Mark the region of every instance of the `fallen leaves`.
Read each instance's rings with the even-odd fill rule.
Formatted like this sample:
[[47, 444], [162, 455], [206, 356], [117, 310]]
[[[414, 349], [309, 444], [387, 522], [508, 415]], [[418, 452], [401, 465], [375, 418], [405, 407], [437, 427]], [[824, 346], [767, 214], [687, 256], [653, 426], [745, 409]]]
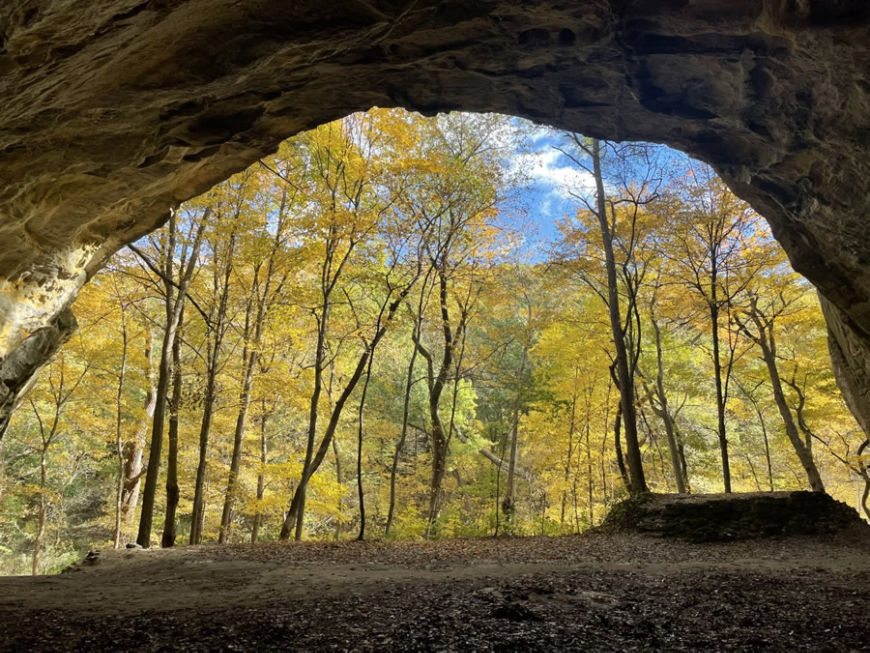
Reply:
[[[870, 603], [870, 565], [867, 536], [841, 540], [801, 537], [726, 544], [693, 544], [645, 537], [599, 536], [586, 537], [472, 540], [405, 543], [361, 542], [241, 545], [136, 553], [140, 561], [118, 558], [129, 567], [113, 567], [113, 552], [102, 552], [98, 563], [41, 590], [68, 597], [69, 607], [43, 610], [26, 601], [0, 600], [0, 650], [253, 650], [473, 650], [477, 651], [572, 650], [850, 650], [867, 646], [866, 606]], [[129, 605], [120, 606], [110, 600], [83, 609], [83, 582], [119, 585], [130, 594]], [[41, 591], [30, 579], [15, 579], [15, 587]], [[293, 587], [282, 585], [280, 579], [298, 579]], [[264, 578], [279, 579], [270, 585], [257, 585]]]

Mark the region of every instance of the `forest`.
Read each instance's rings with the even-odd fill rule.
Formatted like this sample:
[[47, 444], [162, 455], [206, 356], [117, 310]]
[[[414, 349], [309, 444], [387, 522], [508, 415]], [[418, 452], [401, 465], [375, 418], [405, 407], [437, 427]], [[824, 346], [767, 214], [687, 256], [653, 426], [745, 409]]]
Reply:
[[[730, 191], [707, 166], [654, 144], [610, 142], [541, 128], [505, 116], [452, 113], [429, 118], [399, 110], [374, 109], [304, 132], [282, 143], [278, 151], [173, 211], [164, 227], [123, 249], [85, 286], [74, 306], [79, 330], [42, 371], [0, 442], [0, 574], [55, 573], [93, 547], [158, 546], [296, 539], [408, 539], [579, 533], [599, 524], [612, 504], [638, 492], [712, 493], [807, 489], [831, 494], [868, 516], [868, 441], [842, 400], [830, 362], [826, 327], [814, 288], [793, 271], [763, 219]], [[535, 141], [563, 165], [557, 215], [550, 217], [534, 177]]]

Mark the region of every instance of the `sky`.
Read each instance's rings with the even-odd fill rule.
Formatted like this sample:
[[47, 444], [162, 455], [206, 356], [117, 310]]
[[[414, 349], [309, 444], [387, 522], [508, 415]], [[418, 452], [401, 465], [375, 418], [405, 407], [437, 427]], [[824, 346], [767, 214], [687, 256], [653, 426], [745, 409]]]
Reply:
[[[513, 148], [506, 161], [506, 166], [510, 173], [522, 175], [526, 181], [517, 192], [516, 198], [525, 209], [526, 224], [524, 228], [524, 235], [527, 247], [534, 258], [544, 257], [551, 244], [558, 236], [557, 222], [573, 216], [581, 206], [576, 194], [583, 195], [591, 201], [594, 197], [595, 184], [591, 174], [578, 168], [568, 157], [556, 148], [564, 143], [565, 134], [558, 130], [521, 119], [512, 119], [512, 123], [521, 136], [521, 145]], [[680, 167], [684, 169], [690, 159], [683, 153], [665, 146], [655, 146], [656, 156], [661, 157], [668, 168]]]
[[580, 169], [556, 148], [560, 145], [561, 135], [554, 130], [525, 123], [532, 128], [526, 133], [525, 149], [516, 152], [511, 162], [512, 170], [525, 176], [528, 182], [522, 192], [530, 223], [534, 226], [538, 238], [547, 241], [553, 240], [557, 235], [556, 222], [576, 213], [580, 201], [570, 193], [580, 194], [591, 197], [594, 192], [594, 179], [590, 174]]
[[[594, 201], [595, 183], [591, 174], [581, 169], [557, 147], [567, 148], [565, 132], [520, 118], [510, 117], [507, 127], [497, 131], [498, 144], [506, 154], [504, 165], [510, 178], [522, 178], [522, 183], [510, 191], [499, 220], [512, 231], [511, 240], [516, 242], [515, 228], [519, 230], [520, 257], [529, 260], [545, 260], [559, 236], [558, 223], [570, 219], [583, 206], [577, 195], [585, 196], [589, 202]], [[664, 146], [655, 146], [659, 155], [668, 161], [679, 162], [684, 170], [689, 157], [684, 154]]]
[[526, 232], [527, 239], [537, 241], [539, 246], [544, 247], [558, 236], [556, 222], [576, 213], [580, 202], [570, 193], [590, 194], [594, 192], [594, 179], [586, 172], [577, 168], [569, 159], [557, 149], [563, 137], [557, 130], [517, 119], [515, 123], [523, 138], [520, 147], [509, 156], [507, 166], [511, 174], [519, 174], [525, 179], [517, 197], [527, 213], [528, 228]]

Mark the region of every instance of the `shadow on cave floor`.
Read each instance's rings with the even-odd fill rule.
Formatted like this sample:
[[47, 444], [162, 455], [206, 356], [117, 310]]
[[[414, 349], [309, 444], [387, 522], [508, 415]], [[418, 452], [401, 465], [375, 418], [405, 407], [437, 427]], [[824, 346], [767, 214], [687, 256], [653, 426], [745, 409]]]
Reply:
[[360, 542], [206, 546], [167, 550], [105, 550], [56, 577], [0, 577], [0, 649], [5, 650], [348, 650], [700, 650], [866, 650], [868, 639], [867, 607], [870, 603], [870, 527], [854, 526], [835, 534], [782, 536], [743, 541], [698, 543], [637, 533], [599, 533], [568, 537], [459, 540], [408, 543]]

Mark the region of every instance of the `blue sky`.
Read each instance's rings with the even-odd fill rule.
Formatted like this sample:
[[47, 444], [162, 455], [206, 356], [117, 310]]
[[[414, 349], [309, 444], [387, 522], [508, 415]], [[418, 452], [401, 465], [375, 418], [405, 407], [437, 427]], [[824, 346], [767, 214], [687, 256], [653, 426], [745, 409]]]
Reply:
[[[507, 165], [510, 172], [522, 175], [526, 181], [517, 196], [526, 211], [527, 226], [523, 230], [528, 249], [537, 250], [537, 257], [542, 256], [549, 244], [558, 237], [557, 222], [573, 215], [582, 204], [571, 193], [584, 195], [591, 200], [594, 196], [594, 180], [590, 174], [580, 169], [566, 156], [555, 148], [564, 142], [563, 132], [519, 119], [511, 121], [523, 137], [523, 145], [508, 158]], [[663, 164], [668, 168], [685, 170], [690, 160], [684, 153], [659, 145], [656, 149], [656, 156], [664, 159]], [[692, 165], [704, 165], [694, 161]]]
[[525, 182], [520, 193], [521, 202], [526, 209], [530, 230], [537, 233], [529, 233], [528, 237], [543, 241], [551, 241], [557, 237], [556, 222], [577, 212], [578, 200], [570, 192], [590, 193], [594, 192], [594, 181], [588, 173], [579, 169], [564, 155], [555, 148], [562, 141], [559, 131], [525, 121], [516, 120], [524, 141], [521, 147], [509, 161], [508, 166], [512, 173], [523, 175]]

